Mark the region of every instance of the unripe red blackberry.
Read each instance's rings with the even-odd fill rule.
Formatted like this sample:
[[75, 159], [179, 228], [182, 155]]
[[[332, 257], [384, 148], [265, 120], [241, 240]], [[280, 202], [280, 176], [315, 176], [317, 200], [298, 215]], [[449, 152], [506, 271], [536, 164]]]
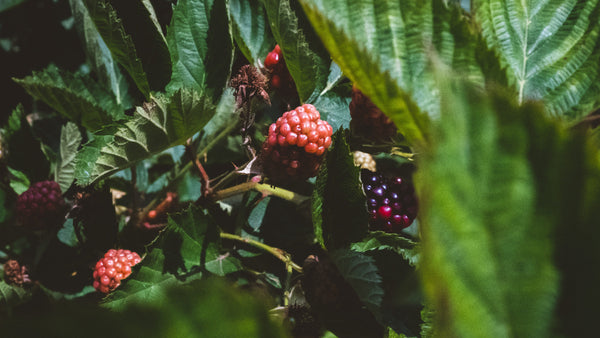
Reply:
[[351, 115], [350, 127], [353, 134], [375, 143], [388, 141], [396, 135], [397, 130], [395, 124], [365, 95], [355, 86], [353, 86], [352, 93], [352, 99], [349, 106]]
[[116, 250], [111, 248], [96, 264], [93, 274], [94, 281], [93, 285], [96, 290], [106, 294], [118, 287], [123, 279], [127, 278], [131, 273], [131, 267], [139, 263], [141, 259], [137, 253], [122, 249]]
[[367, 199], [367, 205], [370, 216], [369, 224], [372, 230], [379, 230], [398, 233], [403, 229], [411, 225], [416, 217], [418, 208], [414, 187], [410, 181], [402, 177], [388, 177], [365, 170], [362, 171], [363, 186]]
[[57, 227], [61, 225], [65, 210], [65, 205], [59, 185], [53, 181], [44, 181], [35, 183], [26, 191], [19, 195], [16, 206], [17, 218], [17, 223], [28, 228], [38, 230], [48, 228]]
[[281, 50], [278, 44], [272, 51], [268, 53], [264, 61], [264, 65], [271, 75], [270, 78], [270, 84], [272, 88], [281, 90], [285, 93], [291, 94], [295, 89], [294, 81], [290, 74], [288, 70]]
[[270, 126], [268, 135], [262, 147], [261, 160], [265, 174], [275, 180], [306, 179], [317, 174], [323, 155], [331, 144], [332, 128], [327, 122], [320, 119], [320, 115], [313, 105], [305, 104], [296, 109], [286, 112], [274, 123]]

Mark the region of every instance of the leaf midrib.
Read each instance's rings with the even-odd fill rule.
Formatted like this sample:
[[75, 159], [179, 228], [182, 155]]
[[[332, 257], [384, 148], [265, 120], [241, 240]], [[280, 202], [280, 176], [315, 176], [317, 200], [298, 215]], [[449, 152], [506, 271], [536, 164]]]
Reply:
[[523, 104], [523, 98], [524, 88], [526, 83], [526, 79], [527, 59], [528, 59], [527, 54], [528, 38], [529, 26], [531, 23], [529, 16], [529, 11], [525, 0], [521, 0], [521, 4], [525, 14], [525, 28], [523, 45], [522, 49], [523, 55], [523, 60], [519, 82], [519, 95], [518, 100], [519, 104]]

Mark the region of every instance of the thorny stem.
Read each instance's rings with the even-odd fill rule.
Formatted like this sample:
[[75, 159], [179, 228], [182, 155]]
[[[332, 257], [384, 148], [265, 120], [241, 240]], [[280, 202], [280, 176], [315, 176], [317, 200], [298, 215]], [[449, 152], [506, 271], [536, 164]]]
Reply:
[[213, 194], [213, 199], [216, 201], [224, 199], [228, 197], [243, 193], [251, 190], [255, 190], [266, 195], [272, 195], [289, 201], [299, 205], [300, 204], [309, 199], [309, 197], [298, 194], [294, 192], [267, 184], [252, 182], [246, 182], [229, 188], [218, 191]]
[[271, 254], [286, 264], [288, 275], [291, 274], [292, 269], [302, 274], [302, 268], [292, 261], [290, 254], [278, 248], [272, 247], [263, 243], [254, 240], [229, 233], [221, 232], [220, 235], [221, 238], [239, 242], [242, 242], [267, 252]]

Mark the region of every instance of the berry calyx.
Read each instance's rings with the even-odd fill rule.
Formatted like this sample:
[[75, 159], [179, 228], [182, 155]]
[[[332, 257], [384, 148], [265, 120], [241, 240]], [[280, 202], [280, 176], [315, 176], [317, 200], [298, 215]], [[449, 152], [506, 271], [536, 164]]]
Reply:
[[362, 169], [362, 174], [363, 188], [366, 194], [369, 213], [369, 224], [372, 230], [379, 230], [396, 233], [411, 225], [416, 217], [418, 208], [414, 188], [411, 182], [405, 178], [396, 176], [388, 177]]
[[139, 263], [141, 259], [137, 253], [122, 249], [109, 249], [103, 258], [96, 263], [93, 275], [94, 280], [93, 285], [96, 290], [106, 294], [115, 289], [120, 285], [122, 280], [128, 277], [131, 273], [131, 267]]
[[320, 114], [313, 105], [305, 104], [290, 111], [286, 112], [274, 123], [270, 126], [267, 138], [263, 144], [261, 155], [261, 161], [266, 174], [274, 180], [305, 179], [316, 175], [323, 155], [330, 146], [333, 129], [327, 122], [320, 119]]
[[60, 187], [55, 181], [44, 181], [35, 183], [27, 190], [20, 195], [17, 200], [16, 210], [17, 216], [17, 224], [31, 229], [38, 230], [54, 227], [62, 226], [65, 209], [65, 204]]

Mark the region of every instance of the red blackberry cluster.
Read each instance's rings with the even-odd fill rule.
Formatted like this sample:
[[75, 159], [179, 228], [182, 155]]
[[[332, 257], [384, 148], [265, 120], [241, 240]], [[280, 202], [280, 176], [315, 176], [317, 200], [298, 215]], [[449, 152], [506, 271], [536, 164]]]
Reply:
[[286, 112], [274, 123], [270, 126], [268, 136], [262, 147], [261, 160], [265, 174], [275, 180], [304, 179], [315, 176], [319, 168], [323, 155], [331, 144], [332, 127], [325, 121], [320, 119], [320, 115], [313, 105], [305, 104], [296, 109]]
[[411, 225], [416, 217], [418, 208], [414, 187], [411, 182], [401, 177], [386, 177], [382, 175], [364, 170], [362, 172], [363, 185], [367, 198], [367, 204], [370, 216], [369, 224], [373, 230], [382, 230], [386, 232], [399, 232], [403, 229]]
[[65, 205], [59, 185], [53, 181], [44, 181], [35, 183], [26, 191], [19, 195], [16, 206], [17, 216], [17, 223], [28, 228], [38, 230], [62, 225], [62, 220], [65, 210]]
[[111, 248], [96, 264], [93, 276], [94, 280], [93, 285], [96, 290], [106, 294], [118, 287], [123, 279], [127, 278], [131, 273], [131, 267], [139, 263], [141, 259], [137, 253], [122, 249], [116, 250]]
[[365, 95], [355, 86], [353, 86], [352, 93], [352, 99], [349, 107], [351, 116], [350, 128], [355, 135], [376, 143], [388, 141], [396, 135], [397, 130], [395, 124]]
[[270, 82], [271, 87], [277, 89], [288, 91], [295, 91], [295, 85], [293, 79], [290, 74], [288, 70], [281, 50], [277, 44], [272, 51], [268, 53], [267, 57], [265, 58], [264, 65], [267, 70], [271, 73]]

